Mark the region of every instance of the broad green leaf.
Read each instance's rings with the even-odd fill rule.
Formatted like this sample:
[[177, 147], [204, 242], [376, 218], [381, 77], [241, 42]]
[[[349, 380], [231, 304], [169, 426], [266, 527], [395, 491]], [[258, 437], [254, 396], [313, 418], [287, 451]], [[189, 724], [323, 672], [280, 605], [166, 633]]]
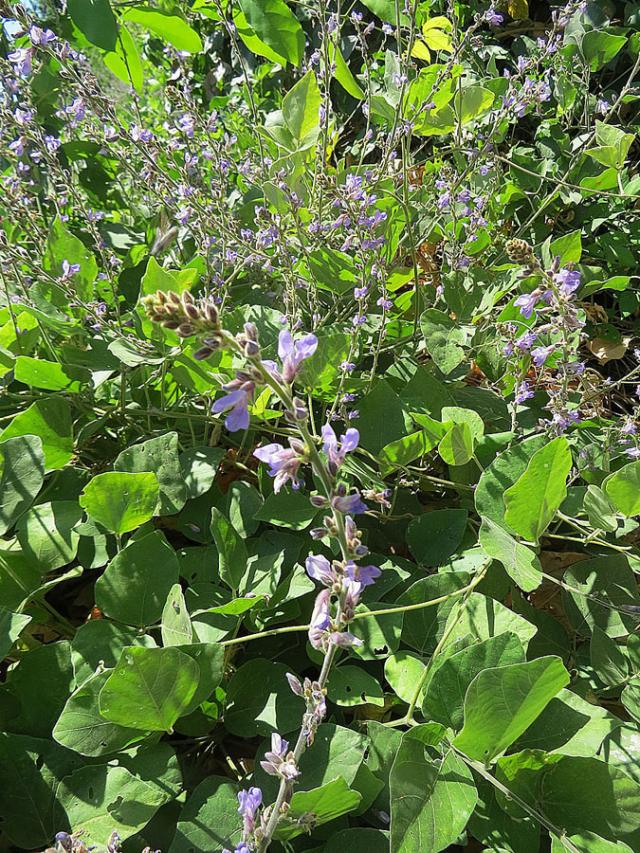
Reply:
[[18, 523], [16, 531], [23, 553], [47, 571], [52, 571], [71, 563], [76, 556], [80, 537], [74, 529], [82, 519], [82, 510], [75, 501], [54, 501], [56, 502], [38, 504], [26, 513]]
[[596, 625], [593, 630], [590, 643], [590, 654], [592, 667], [599, 679], [607, 685], [613, 687], [623, 684], [629, 676], [629, 665], [627, 659], [621, 649], [612, 638]]
[[76, 685], [80, 686], [102, 666], [111, 669], [115, 667], [119, 659], [122, 647], [132, 645], [141, 645], [149, 647], [156, 647], [156, 643], [149, 634], [141, 634], [135, 629], [123, 627], [105, 619], [92, 619], [79, 627], [72, 641], [72, 647], [71, 656]]
[[45, 570], [20, 551], [5, 549], [0, 549], [0, 600], [4, 606], [12, 610], [21, 610], [24, 605], [39, 587]]
[[90, 517], [109, 531], [119, 535], [132, 531], [153, 517], [159, 497], [159, 487], [157, 477], [152, 473], [137, 473], [107, 472], [95, 476], [85, 488], [80, 497], [80, 504]]
[[382, 448], [406, 435], [405, 416], [402, 402], [390, 384], [383, 379], [378, 379], [371, 389], [359, 402], [358, 408], [360, 415], [358, 426], [360, 433], [360, 444], [376, 455]]
[[[422, 659], [413, 653], [405, 651], [400, 651], [386, 659], [384, 670], [385, 677], [392, 689], [404, 702], [409, 703], [413, 698], [417, 685], [424, 673], [426, 664]], [[419, 701], [424, 694], [423, 690], [419, 697]]]
[[382, 476], [385, 477], [398, 468], [404, 467], [425, 454], [435, 446], [437, 439], [433, 436], [428, 435], [426, 431], [421, 430], [390, 443], [383, 447], [379, 454], [380, 471]]
[[[382, 20], [392, 24], [395, 26], [397, 18], [397, 5], [395, 0], [362, 0], [363, 5], [365, 6]], [[402, 25], [408, 25], [408, 20], [407, 15], [403, 12], [401, 7], [401, 14], [400, 16]]]
[[581, 45], [582, 53], [591, 71], [595, 72], [601, 69], [616, 56], [627, 42], [626, 36], [620, 35], [615, 35], [599, 30], [590, 30], [584, 34]]
[[463, 89], [460, 95], [455, 96], [453, 102], [456, 114], [463, 125], [468, 123], [487, 112], [491, 107], [495, 99], [494, 93], [488, 89], [478, 85], [471, 85]]
[[470, 637], [482, 640], [498, 636], [506, 632], [516, 633], [525, 650], [538, 631], [537, 627], [518, 613], [494, 599], [474, 591], [468, 598], [460, 614], [459, 610], [450, 608], [446, 626], [442, 629], [447, 631], [450, 643]]
[[532, 723], [556, 694], [569, 683], [569, 675], [559, 658], [547, 656], [532, 661], [483, 670], [472, 681], [466, 693], [464, 705], [464, 726], [453, 742], [455, 746], [469, 756], [487, 763], [507, 749]]
[[132, 86], [139, 93], [143, 91], [144, 77], [144, 71], [136, 43], [126, 26], [121, 22], [118, 32], [118, 37], [115, 49], [104, 56], [104, 62], [108, 69], [123, 82]]
[[539, 559], [532, 550], [512, 537], [505, 529], [489, 519], [483, 518], [479, 534], [480, 545], [487, 555], [499, 561], [516, 584], [526, 592], [530, 592], [539, 587], [543, 580], [542, 571]]
[[191, 713], [206, 700], [210, 698], [212, 694], [220, 683], [224, 674], [225, 660], [224, 647], [213, 643], [191, 643], [174, 647], [187, 655], [197, 664], [199, 671], [197, 687], [187, 707], [182, 711], [183, 716]]
[[589, 636], [596, 625], [612, 638], [623, 637], [634, 631], [638, 623], [636, 613], [640, 605], [640, 596], [635, 575], [624, 555], [617, 554], [612, 556], [600, 557], [581, 561], [570, 566], [565, 573], [564, 579], [570, 590], [565, 588], [562, 594], [564, 610], [577, 633], [582, 636]]
[[243, 539], [239, 535], [229, 521], [215, 506], [212, 510], [211, 530], [219, 555], [219, 576], [235, 593], [239, 589], [242, 579], [246, 573], [248, 558], [246, 546]]
[[173, 46], [178, 50], [193, 53], [200, 53], [203, 49], [203, 44], [197, 32], [187, 24], [184, 19], [176, 15], [165, 14], [150, 7], [137, 7], [125, 9], [123, 16], [124, 20], [139, 24]]
[[561, 436], [555, 439], [534, 454], [526, 470], [513, 485], [504, 493], [505, 511], [505, 521], [514, 531], [528, 540], [537, 542], [552, 520], [567, 494], [566, 481], [572, 465], [571, 452], [566, 438]]
[[83, 368], [64, 365], [57, 362], [53, 362], [22, 355], [15, 360], [14, 374], [15, 379], [30, 387], [54, 391], [66, 391], [70, 393], [77, 393], [92, 379], [89, 371]]
[[463, 762], [451, 751], [447, 751], [441, 760], [434, 760], [417, 736], [420, 728], [405, 734], [393, 764], [390, 779], [391, 801], [391, 849], [396, 853], [438, 853], [454, 843], [462, 832], [477, 802], [477, 793], [471, 773]]
[[267, 736], [276, 731], [282, 734], [292, 731], [298, 726], [304, 706], [301, 698], [293, 694], [286, 679], [286, 674], [291, 670], [283, 664], [261, 658], [257, 658], [242, 665], [234, 674], [230, 680], [227, 689], [225, 717], [225, 726], [231, 733], [244, 738], [260, 735]]
[[421, 328], [424, 335], [427, 349], [438, 369], [445, 374], [451, 373], [465, 358], [465, 353], [463, 346], [467, 341], [467, 336], [464, 330], [445, 313], [436, 309], [429, 309], [422, 314], [420, 321]]
[[168, 595], [162, 612], [161, 631], [163, 646], [176, 646], [192, 643], [193, 635], [191, 621], [180, 584], [176, 583], [172, 587]]
[[442, 565], [458, 550], [462, 542], [467, 523], [468, 513], [463, 509], [441, 509], [425, 513], [412, 520], [409, 524], [406, 535], [407, 543], [415, 559], [422, 565], [430, 567]]
[[636, 683], [631, 683], [625, 687], [621, 694], [621, 701], [625, 708], [633, 719], [640, 724], [640, 684]]
[[300, 66], [304, 52], [305, 38], [303, 29], [295, 16], [284, 0], [239, 0], [239, 5], [246, 18], [248, 23], [258, 37], [272, 49], [278, 55], [283, 57], [295, 66]]
[[576, 848], [581, 851], [583, 850], [589, 853], [633, 853], [632, 848], [620, 840], [612, 841], [607, 840], [591, 832], [586, 831], [569, 836], [563, 836], [562, 839], [552, 834], [551, 853], [564, 853], [568, 849], [564, 840], [568, 840]]
[[[64, 285], [66, 291], [77, 294], [83, 301], [91, 301], [93, 294], [93, 284], [99, 271], [94, 255], [89, 251], [81, 240], [69, 231], [57, 216], [51, 226], [48, 237], [45, 255], [43, 261], [44, 268], [55, 279], [59, 279], [63, 274], [63, 262], [67, 260], [69, 264], [78, 264], [80, 268]], [[94, 5], [95, 0], [87, 0], [86, 7]], [[78, 3], [85, 0], [74, 0]], [[102, 1], [108, 6], [107, 0]]]
[[234, 9], [233, 20], [239, 37], [245, 45], [253, 54], [264, 57], [283, 66], [287, 65], [287, 58], [278, 53], [259, 37], [250, 26], [244, 13], [241, 9]]
[[[614, 841], [625, 840], [625, 836], [633, 834], [637, 839], [638, 817], [640, 810], [640, 785], [619, 769], [595, 758], [565, 756], [546, 771], [542, 791], [541, 805], [547, 818], [557, 825], [560, 821], [568, 835], [585, 831], [592, 832]], [[635, 842], [630, 840], [630, 844], [635, 850]]]
[[347, 850], [351, 853], [389, 853], [389, 843], [388, 832], [366, 827], [354, 827], [333, 833], [322, 849], [322, 853], [343, 853]]
[[92, 757], [112, 754], [120, 751], [146, 736], [146, 732], [123, 727], [106, 720], [100, 715], [98, 699], [100, 692], [111, 673], [107, 670], [95, 674], [70, 696], [65, 705], [53, 731], [53, 737], [59, 744], [83, 755]]
[[260, 510], [254, 515], [257, 520], [267, 522], [278, 527], [288, 528], [292, 530], [303, 530], [309, 527], [318, 512], [310, 503], [307, 496], [297, 491], [281, 491], [280, 493], [269, 495]]
[[582, 232], [577, 230], [551, 241], [549, 248], [551, 259], [558, 257], [561, 266], [571, 263], [578, 263], [582, 255]]
[[464, 465], [472, 459], [474, 451], [474, 438], [470, 427], [468, 423], [455, 423], [447, 432], [438, 445], [438, 451], [444, 462], [449, 465], [453, 466]]
[[365, 704], [384, 706], [384, 696], [382, 688], [379, 683], [374, 677], [359, 666], [344, 665], [334, 668], [329, 679], [328, 688], [328, 695], [331, 701], [343, 707], [352, 707]]
[[[403, 622], [402, 641], [421, 653], [431, 654], [442, 635], [447, 619], [456, 599], [452, 598], [438, 605], [405, 613]], [[469, 576], [463, 573], [453, 572], [442, 572], [417, 581], [397, 599], [397, 605], [411, 605], [421, 603], [447, 595], [463, 587], [469, 580]]]
[[640, 515], [640, 461], [635, 461], [626, 465], [616, 472], [605, 479], [603, 487], [608, 497], [619, 512], [628, 517]]
[[481, 517], [490, 519], [496, 523], [505, 526], [504, 517], [505, 510], [504, 499], [504, 493], [524, 472], [530, 460], [536, 451], [547, 444], [547, 436], [538, 436], [514, 445], [499, 454], [496, 458], [485, 470], [481, 476], [475, 491], [474, 499], [477, 512]]
[[377, 660], [385, 658], [399, 648], [403, 622], [403, 613], [392, 613], [388, 615], [364, 616], [369, 610], [381, 611], [392, 607], [391, 603], [385, 602], [369, 601], [365, 603], [360, 603], [355, 610], [358, 617], [362, 614], [364, 618], [359, 618], [352, 625], [352, 631], [356, 637], [362, 641], [362, 645], [353, 648], [353, 654], [365, 660]]
[[615, 509], [605, 492], [597, 486], [590, 484], [587, 489], [584, 499], [584, 508], [593, 527], [608, 532], [615, 532], [618, 526]]
[[292, 796], [290, 806], [285, 818], [279, 823], [275, 836], [279, 841], [288, 841], [306, 832], [302, 819], [309, 814], [314, 814], [314, 827], [336, 819], [341, 816], [356, 809], [362, 799], [361, 794], [350, 789], [342, 778], [338, 778], [318, 788], [308, 791], [297, 791]]
[[124, 649], [116, 667], [111, 673], [99, 695], [100, 714], [107, 720], [122, 726], [144, 730], [170, 732], [174, 724], [188, 706], [198, 684], [199, 676], [199, 665], [188, 655], [173, 647], [157, 649], [132, 646]]
[[182, 478], [185, 486], [187, 499], [191, 500], [205, 494], [212, 486], [219, 466], [225, 454], [222, 448], [199, 447], [184, 451], [179, 458], [182, 474]]
[[485, 670], [524, 661], [524, 651], [521, 643], [515, 634], [507, 632], [478, 643], [475, 643], [444, 659], [441, 663], [436, 659], [435, 666], [425, 687], [422, 709], [425, 717], [442, 723], [456, 730], [460, 730], [463, 725], [463, 712], [465, 695], [470, 684], [479, 673]]
[[3, 659], [8, 653], [24, 628], [32, 621], [32, 617], [28, 615], [13, 612], [0, 605], [0, 659]]
[[314, 71], [310, 70], [293, 87], [284, 97], [282, 105], [282, 111], [285, 123], [293, 136], [298, 142], [302, 142], [318, 129], [320, 110], [322, 99]]
[[242, 829], [237, 812], [237, 787], [227, 777], [209, 776], [197, 786], [193, 792], [189, 794], [180, 814], [175, 834], [169, 848], [169, 853], [211, 853], [211, 851], [229, 847], [233, 848], [241, 841]]
[[108, 0], [69, 0], [67, 7], [68, 12], [77, 27], [90, 42], [105, 51], [111, 51], [115, 48], [117, 37], [117, 23]]
[[173, 586], [178, 581], [179, 567], [175, 552], [160, 531], [154, 531], [132, 542], [119, 552], [96, 583], [95, 594], [97, 605], [106, 615], [122, 623], [142, 627], [152, 625], [160, 619], [167, 598]]
[[335, 65], [334, 77], [347, 92], [353, 97], [359, 100], [365, 99], [366, 95], [364, 91], [352, 73], [339, 48], [338, 49], [332, 41], [329, 46], [329, 55], [332, 65]]
[[41, 439], [35, 435], [25, 435], [4, 441], [0, 446], [0, 535], [4, 534], [29, 507], [39, 492], [44, 480], [44, 457]]
[[50, 397], [38, 400], [25, 410], [16, 415], [0, 436], [0, 444], [18, 436], [36, 436], [41, 440], [46, 472], [64, 467], [73, 455], [73, 435], [70, 410], [66, 401], [60, 397]]
[[156, 511], [157, 515], [172, 515], [178, 513], [187, 501], [187, 489], [185, 485], [183, 471], [179, 457], [178, 435], [174, 431], [131, 446], [119, 454], [114, 463], [114, 470], [132, 473], [150, 472], [156, 475], [159, 489], [159, 502]]

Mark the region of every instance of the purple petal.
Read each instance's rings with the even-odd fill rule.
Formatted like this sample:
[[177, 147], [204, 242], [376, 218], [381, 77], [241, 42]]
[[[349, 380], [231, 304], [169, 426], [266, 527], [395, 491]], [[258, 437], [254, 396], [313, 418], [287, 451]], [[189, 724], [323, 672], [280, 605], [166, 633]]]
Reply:
[[294, 346], [292, 337], [290, 331], [285, 329], [279, 333], [278, 346], [278, 352], [279, 358], [283, 361], [288, 357], [292, 356], [294, 352]]

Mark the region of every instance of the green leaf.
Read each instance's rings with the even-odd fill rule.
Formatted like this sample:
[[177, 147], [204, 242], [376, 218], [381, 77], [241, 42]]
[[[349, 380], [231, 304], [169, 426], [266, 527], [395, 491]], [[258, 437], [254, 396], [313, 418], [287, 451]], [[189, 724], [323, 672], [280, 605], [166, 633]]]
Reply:
[[442, 565], [459, 549], [466, 529], [468, 514], [465, 509], [443, 509], [424, 513], [411, 521], [407, 529], [407, 543], [417, 562], [424, 566], [431, 567]]
[[537, 542], [552, 520], [567, 494], [566, 482], [572, 463], [571, 452], [566, 438], [561, 436], [555, 439], [533, 455], [526, 470], [513, 485], [504, 493], [505, 511], [505, 522], [516, 532], [530, 541]]
[[174, 724], [188, 706], [198, 684], [199, 676], [199, 665], [188, 655], [174, 647], [157, 649], [132, 646], [123, 649], [119, 662], [107, 680], [99, 695], [100, 714], [107, 720], [126, 727], [145, 730], [170, 732]]
[[187, 799], [181, 811], [174, 837], [169, 848], [169, 853], [210, 853], [215, 850], [229, 847], [233, 848], [241, 841], [242, 833], [241, 823], [238, 819], [237, 808], [237, 787], [227, 778], [209, 776], [197, 786]]
[[587, 488], [584, 499], [584, 508], [593, 527], [607, 532], [616, 532], [618, 525], [614, 508], [606, 493], [596, 485], [590, 484]]
[[445, 374], [451, 373], [465, 358], [465, 352], [463, 346], [467, 340], [467, 336], [464, 330], [445, 313], [436, 309], [429, 309], [421, 315], [420, 323], [427, 349], [438, 369]]
[[283, 66], [287, 65], [287, 58], [279, 54], [261, 39], [258, 36], [251, 28], [244, 13], [241, 9], [234, 9], [233, 16], [233, 21], [236, 27], [238, 35], [247, 48], [255, 55], [264, 57]]
[[286, 674], [291, 670], [283, 664], [261, 658], [257, 658], [244, 664], [234, 673], [227, 687], [227, 701], [225, 713], [225, 726], [231, 733], [244, 738], [260, 735], [270, 735], [274, 732], [286, 733], [292, 731], [298, 726], [304, 707], [302, 699], [293, 694], [286, 679]]
[[447, 751], [441, 760], [434, 760], [418, 737], [420, 728], [404, 735], [392, 767], [390, 779], [391, 801], [391, 828], [390, 849], [397, 853], [438, 853], [454, 843], [462, 832], [477, 802], [477, 794], [471, 773], [463, 762], [451, 751]]
[[569, 676], [560, 658], [549, 656], [527, 662], [486, 669], [479, 673], [470, 684], [465, 697], [464, 708], [464, 726], [453, 742], [455, 746], [472, 758], [488, 762], [506, 750], [531, 724], [556, 694], [569, 683]]
[[52, 571], [71, 563], [76, 556], [80, 537], [74, 529], [82, 519], [82, 511], [75, 501], [56, 501], [55, 502], [38, 504], [26, 513], [18, 522], [16, 533], [24, 554], [36, 562], [46, 571]]
[[379, 454], [380, 474], [385, 477], [398, 468], [404, 467], [416, 459], [422, 456], [435, 446], [437, 439], [433, 436], [428, 435], [426, 431], [421, 430], [390, 443], [383, 447]]
[[[396, 9], [396, 4], [395, 0], [362, 0], [363, 5], [365, 6], [382, 20], [392, 24], [395, 26], [397, 14]], [[406, 26], [408, 22], [407, 15], [401, 11], [401, 23]]]
[[383, 379], [378, 379], [371, 390], [361, 400], [358, 407], [360, 414], [359, 422], [360, 444], [373, 453], [377, 455], [382, 448], [406, 435], [405, 418], [402, 402], [389, 383]]
[[377, 680], [370, 674], [358, 666], [345, 665], [334, 668], [329, 679], [328, 690], [328, 695], [331, 701], [343, 707], [353, 707], [364, 704], [370, 704], [380, 706], [384, 706], [384, 696], [382, 688]]
[[53, 362], [21, 355], [16, 358], [14, 369], [14, 376], [16, 380], [30, 387], [54, 391], [66, 391], [70, 393], [78, 393], [91, 379], [90, 371], [83, 368], [64, 365], [57, 362]]
[[43, 483], [44, 473], [44, 460], [42, 442], [38, 436], [26, 435], [4, 441], [0, 446], [0, 535], [5, 534], [19, 517], [26, 511], [37, 495]]
[[281, 841], [288, 841], [306, 832], [302, 818], [311, 813], [314, 817], [314, 827], [331, 821], [356, 809], [362, 799], [361, 794], [350, 789], [342, 778], [338, 778], [318, 788], [307, 791], [296, 791], [291, 798], [290, 807], [285, 817], [279, 824], [274, 837]]
[[[405, 613], [403, 623], [402, 640], [419, 652], [429, 654], [433, 652], [443, 632], [447, 619], [455, 600], [452, 598], [438, 605]], [[425, 602], [453, 592], [468, 583], [469, 576], [463, 573], [453, 572], [444, 572], [418, 580], [396, 600], [398, 605], [411, 605]]]
[[638, 723], [640, 723], [640, 687], [637, 683], [627, 684], [621, 694], [621, 701], [625, 708], [633, 719]]
[[4, 550], [0, 548], [0, 600], [6, 608], [20, 610], [40, 586], [43, 575], [43, 569], [36, 564], [20, 551]]
[[68, 0], [67, 11], [76, 26], [90, 42], [105, 51], [111, 51], [115, 48], [117, 36], [117, 27], [116, 20], [110, 6], [109, 0]]
[[319, 127], [319, 119], [322, 96], [314, 73], [311, 69], [304, 75], [284, 97], [282, 105], [282, 111], [285, 123], [294, 138], [300, 143], [308, 139], [310, 135], [315, 133]]
[[581, 45], [582, 53], [591, 71], [598, 71], [614, 58], [624, 46], [628, 39], [624, 36], [619, 36], [608, 33], [601, 30], [590, 30], [584, 34]]
[[630, 847], [619, 840], [613, 841], [609, 841], [591, 832], [586, 831], [569, 836], [565, 836], [561, 839], [551, 833], [551, 853], [565, 853], [567, 847], [564, 842], [567, 840], [573, 844], [578, 850], [588, 851], [588, 853], [634, 853]]
[[307, 496], [297, 491], [282, 491], [277, 494], [272, 494], [268, 496], [260, 510], [255, 515], [256, 520], [267, 522], [273, 525], [294, 530], [303, 530], [308, 527], [319, 512], [310, 503]]
[[213, 484], [218, 468], [225, 454], [222, 448], [199, 447], [184, 451], [179, 458], [187, 499], [191, 500], [208, 492]]
[[163, 515], [172, 515], [178, 513], [187, 502], [187, 489], [185, 485], [183, 471], [179, 458], [178, 434], [171, 432], [132, 446], [121, 452], [114, 462], [114, 470], [132, 473], [150, 472], [156, 475], [159, 488], [159, 503], [154, 514]]
[[483, 518], [479, 534], [480, 545], [487, 555], [499, 561], [516, 584], [526, 592], [530, 592], [539, 587], [543, 580], [542, 571], [539, 559], [532, 550], [516, 540], [503, 528], [489, 519]]
[[463, 89], [461, 94], [456, 96], [453, 101], [456, 113], [463, 125], [468, 123], [487, 112], [491, 107], [495, 99], [495, 95], [490, 90], [478, 85], [472, 85]]
[[100, 692], [111, 674], [108, 670], [94, 675], [69, 697], [53, 731], [53, 737], [59, 744], [83, 755], [93, 757], [111, 754], [122, 750], [145, 737], [146, 732], [120, 726], [106, 720], [100, 715], [98, 700]]
[[173, 586], [178, 580], [179, 568], [175, 552], [160, 531], [154, 531], [141, 538], [132, 542], [119, 552], [96, 583], [95, 594], [97, 605], [106, 615], [128, 625], [143, 627], [151, 625], [160, 619], [165, 602]]
[[507, 632], [474, 644], [446, 658], [439, 664], [437, 659], [431, 675], [425, 686], [422, 708], [425, 718], [432, 719], [456, 730], [460, 730], [463, 725], [463, 712], [465, 695], [470, 684], [479, 673], [490, 668], [494, 668], [524, 661], [524, 651], [521, 643], [515, 634]]
[[[405, 651], [400, 651], [386, 659], [384, 670], [385, 677], [392, 689], [401, 700], [408, 703], [413, 699], [416, 687], [424, 673], [426, 666], [423, 660], [415, 654]], [[425, 692], [420, 691], [419, 702]]]
[[283, 0], [239, 0], [239, 4], [250, 26], [261, 40], [265, 43], [278, 55], [283, 57], [296, 66], [300, 66], [304, 53], [305, 37], [301, 26], [294, 14]]
[[24, 628], [32, 621], [32, 617], [28, 615], [13, 612], [0, 605], [0, 659], [4, 659], [10, 650]]
[[447, 432], [438, 445], [438, 451], [445, 463], [452, 466], [463, 465], [470, 461], [473, 456], [474, 450], [474, 438], [470, 427], [468, 423], [456, 423]]
[[331, 838], [327, 841], [322, 849], [322, 853], [344, 853], [345, 849], [352, 853], [389, 853], [389, 846], [388, 833], [376, 829], [359, 827], [344, 830], [332, 834]]
[[248, 559], [246, 545], [229, 521], [215, 506], [212, 510], [211, 530], [219, 555], [219, 576], [234, 592], [238, 590], [247, 569]]
[[148, 7], [127, 8], [123, 14], [123, 19], [140, 25], [170, 44], [178, 50], [194, 54], [202, 52], [203, 44], [197, 32], [187, 24], [184, 19], [176, 15], [167, 14]]
[[159, 487], [157, 477], [152, 473], [135, 473], [107, 472], [95, 476], [84, 489], [79, 499], [80, 504], [86, 511], [89, 516], [109, 531], [119, 535], [132, 531], [153, 517], [159, 497]]
[[180, 584], [176, 583], [171, 587], [162, 612], [161, 632], [163, 646], [176, 646], [192, 643], [193, 633], [189, 614]]
[[188, 656], [198, 665], [199, 675], [197, 687], [182, 715], [187, 715], [191, 713], [206, 700], [210, 698], [216, 688], [220, 683], [224, 674], [225, 660], [225, 650], [223, 646], [211, 643], [192, 643], [174, 647]]
[[561, 266], [571, 263], [578, 263], [582, 255], [582, 233], [579, 229], [552, 241], [549, 246], [551, 259], [558, 257]]
[[70, 410], [66, 401], [60, 397], [51, 397], [38, 400], [25, 410], [16, 415], [0, 436], [0, 444], [18, 436], [37, 436], [41, 441], [46, 471], [49, 471], [64, 467], [73, 455], [73, 436]]
[[329, 56], [332, 66], [335, 66], [334, 77], [347, 92], [353, 97], [359, 100], [365, 99], [366, 95], [364, 91], [352, 73], [339, 48], [338, 49], [332, 41], [329, 46]]
[[[82, 301], [90, 301], [93, 297], [93, 284], [99, 271], [95, 258], [80, 239], [66, 229], [59, 217], [56, 217], [51, 226], [48, 237], [43, 263], [44, 268], [55, 279], [59, 279], [63, 273], [63, 261], [67, 260], [71, 264], [77, 264], [81, 267], [78, 272], [72, 275], [65, 285], [65, 289], [77, 294]], [[95, 0], [87, 0], [86, 7], [95, 5]], [[103, 0], [104, 3], [108, 9], [108, 0]], [[78, 4], [85, 0], [73, 0]], [[102, 35], [107, 35], [105, 30]]]
[[564, 589], [562, 595], [565, 612], [578, 634], [588, 637], [596, 625], [612, 638], [623, 637], [636, 629], [638, 621], [635, 612], [640, 606], [640, 597], [635, 576], [625, 556], [616, 554], [611, 556], [588, 559], [571, 565], [563, 578], [570, 589]]
[[606, 478], [603, 484], [604, 491], [617, 510], [627, 517], [640, 515], [640, 460], [627, 464], [618, 471]]
[[142, 93], [144, 81], [144, 71], [138, 50], [134, 39], [125, 25], [121, 23], [118, 33], [118, 39], [114, 50], [104, 56], [104, 63], [111, 72], [126, 84], [133, 86], [138, 93]]
[[590, 644], [590, 654], [592, 667], [600, 680], [611, 687], [620, 685], [626, 681], [629, 675], [629, 664], [624, 654], [616, 642], [597, 626], [594, 626]]
[[101, 665], [109, 669], [114, 668], [119, 659], [122, 647], [132, 645], [142, 645], [148, 647], [156, 647], [156, 643], [149, 634], [140, 634], [137, 630], [120, 626], [105, 619], [92, 619], [79, 627], [72, 642], [72, 661], [76, 684], [81, 685], [96, 672]]

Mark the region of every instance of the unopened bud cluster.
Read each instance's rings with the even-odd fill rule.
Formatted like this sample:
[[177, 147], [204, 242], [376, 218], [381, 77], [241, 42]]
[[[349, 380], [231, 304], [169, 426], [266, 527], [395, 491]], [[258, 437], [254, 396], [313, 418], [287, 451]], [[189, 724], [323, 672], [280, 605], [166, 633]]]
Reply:
[[189, 337], [200, 334], [209, 333], [215, 333], [220, 331], [220, 322], [218, 309], [211, 299], [204, 298], [197, 301], [189, 291], [184, 291], [181, 295], [174, 292], [165, 292], [158, 290], [155, 294], [149, 295], [143, 301], [146, 312], [150, 319], [168, 329], [174, 330], [182, 337]]

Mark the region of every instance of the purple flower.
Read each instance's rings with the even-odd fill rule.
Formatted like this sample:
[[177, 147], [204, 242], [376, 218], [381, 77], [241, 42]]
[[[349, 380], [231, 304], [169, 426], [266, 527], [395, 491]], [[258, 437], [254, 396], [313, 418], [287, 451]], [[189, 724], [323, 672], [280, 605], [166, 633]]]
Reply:
[[239, 803], [238, 812], [243, 818], [243, 834], [245, 839], [248, 839], [255, 829], [255, 821], [258, 810], [262, 803], [263, 795], [261, 789], [256, 787], [252, 787], [247, 790], [241, 790], [238, 794], [238, 801]]
[[372, 585], [381, 574], [381, 570], [377, 567], [372, 565], [364, 566], [360, 566], [352, 561], [348, 561], [345, 565], [345, 573], [348, 579], [359, 584], [363, 587]]
[[253, 383], [247, 382], [240, 387], [230, 391], [230, 393], [216, 400], [213, 405], [212, 410], [214, 414], [229, 411], [225, 421], [226, 428], [231, 432], [248, 429], [250, 421], [248, 406], [252, 399], [253, 395], [254, 387]]
[[289, 746], [288, 742], [281, 737], [278, 733], [273, 733], [271, 740], [271, 750], [265, 754], [265, 760], [260, 762], [261, 766], [268, 774], [280, 777], [289, 781], [295, 780], [300, 774], [297, 768], [293, 754], [288, 752]]
[[321, 433], [323, 441], [323, 449], [329, 460], [331, 470], [334, 475], [344, 461], [347, 454], [354, 451], [358, 447], [359, 439], [359, 434], [358, 430], [354, 428], [350, 428], [338, 439], [334, 430], [329, 424], [325, 424], [322, 428]]
[[80, 263], [75, 263], [71, 264], [66, 258], [62, 262], [62, 273], [61, 277], [60, 277], [62, 281], [67, 281], [80, 271]]
[[529, 384], [525, 380], [516, 386], [515, 393], [515, 400], [516, 404], [520, 404], [533, 397], [534, 393]]
[[285, 382], [290, 383], [294, 380], [299, 370], [302, 361], [312, 356], [317, 349], [318, 341], [315, 335], [311, 334], [306, 335], [297, 341], [294, 341], [290, 332], [287, 329], [280, 331], [278, 345], [278, 354], [282, 363], [282, 374]]
[[338, 495], [332, 498], [331, 504], [333, 508], [344, 514], [353, 515], [361, 514], [367, 511], [369, 507], [363, 502], [359, 492], [357, 491], [349, 495]]
[[526, 331], [516, 342], [516, 346], [523, 352], [529, 352], [531, 348], [537, 339], [537, 334], [532, 331]]
[[32, 72], [32, 50], [28, 48], [19, 48], [8, 54], [8, 59], [14, 66], [16, 73], [26, 77]]
[[321, 650], [325, 647], [329, 627], [331, 623], [330, 608], [330, 596], [331, 594], [329, 589], [323, 589], [317, 596], [315, 602], [311, 618], [308, 635], [310, 644], [317, 649]]
[[555, 345], [552, 344], [547, 346], [538, 346], [531, 350], [531, 355], [533, 359], [533, 362], [536, 367], [542, 367], [551, 353], [555, 350]]
[[604, 115], [608, 112], [611, 107], [611, 105], [609, 101], [603, 98], [597, 98], [595, 108], [596, 113], [600, 115]]
[[540, 292], [536, 289], [530, 293], [521, 295], [514, 301], [514, 305], [520, 309], [520, 313], [526, 318], [530, 318], [540, 297]]
[[45, 46], [56, 40], [56, 36], [51, 29], [47, 29], [43, 30], [35, 25], [30, 28], [29, 33], [32, 44], [36, 46]]
[[491, 7], [486, 13], [485, 11], [484, 19], [490, 26], [497, 27], [501, 25], [504, 21], [504, 16]]
[[356, 364], [345, 360], [345, 361], [341, 362], [340, 367], [341, 370], [348, 373], [352, 372], [356, 368]]
[[311, 555], [305, 560], [305, 565], [307, 573], [310, 577], [329, 588], [333, 586], [339, 580], [336, 570], [326, 557], [319, 555]]
[[286, 448], [276, 442], [257, 449], [253, 455], [261, 461], [270, 465], [269, 476], [274, 477], [274, 492], [278, 493], [284, 484], [290, 481], [294, 490], [299, 489], [303, 482], [298, 478], [298, 470], [302, 461], [301, 455], [304, 451], [304, 446], [294, 439], [289, 439], [291, 448]]
[[560, 291], [566, 298], [570, 298], [577, 290], [581, 284], [581, 275], [579, 271], [564, 268], [553, 275], [554, 282], [558, 285]]

